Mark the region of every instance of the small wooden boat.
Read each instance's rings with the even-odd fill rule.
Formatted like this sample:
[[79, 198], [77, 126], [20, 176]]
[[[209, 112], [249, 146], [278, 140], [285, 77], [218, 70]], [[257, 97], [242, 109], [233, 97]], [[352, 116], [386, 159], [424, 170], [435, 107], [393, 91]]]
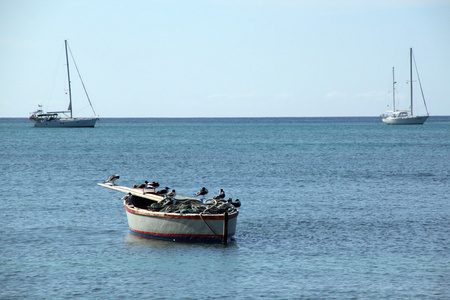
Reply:
[[122, 198], [128, 221], [129, 227], [132, 233], [142, 236], [157, 239], [186, 242], [222, 243], [227, 244], [235, 234], [236, 228], [237, 218], [239, 211], [230, 201], [210, 199], [202, 201], [195, 198], [176, 196], [171, 198], [157, 194], [154, 189], [148, 188], [133, 188], [116, 185], [113, 183], [97, 183], [100, 186], [125, 193], [127, 195]]

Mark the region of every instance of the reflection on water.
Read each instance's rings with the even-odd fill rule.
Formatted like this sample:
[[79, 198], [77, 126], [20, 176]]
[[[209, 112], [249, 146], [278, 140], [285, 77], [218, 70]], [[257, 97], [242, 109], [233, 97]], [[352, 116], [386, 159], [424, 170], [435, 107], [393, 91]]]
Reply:
[[232, 248], [237, 246], [237, 242], [234, 238], [226, 245], [218, 243], [199, 243], [177, 242], [169, 241], [165, 240], [161, 240], [149, 238], [134, 234], [130, 231], [124, 238], [124, 242], [127, 247], [142, 247], [165, 248], [172, 248], [185, 247], [194, 248], [198, 247], [201, 248], [207, 247], [228, 248]]

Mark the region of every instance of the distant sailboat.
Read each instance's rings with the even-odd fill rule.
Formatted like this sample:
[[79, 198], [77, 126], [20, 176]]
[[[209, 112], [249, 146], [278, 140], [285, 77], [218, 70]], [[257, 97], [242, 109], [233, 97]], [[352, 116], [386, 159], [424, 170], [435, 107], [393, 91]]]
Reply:
[[421, 85], [419, 75], [418, 77], [419, 83], [422, 93], [424, 103], [427, 114], [426, 116], [415, 116], [413, 113], [413, 52], [411, 47], [410, 50], [410, 110], [395, 110], [395, 84], [396, 84], [393, 67], [393, 110], [388, 112], [388, 114], [382, 116], [382, 121], [389, 125], [413, 125], [422, 124], [426, 121], [429, 116], [428, 112], [427, 107]]
[[[69, 66], [68, 47], [67, 39], [65, 41], [65, 47], [67, 70], [69, 102], [68, 110], [64, 111], [43, 112], [42, 105], [38, 105], [38, 110], [34, 111], [29, 118], [31, 121], [35, 122], [34, 127], [94, 127], [99, 117], [96, 116], [92, 118], [73, 118], [72, 103], [71, 86]], [[83, 87], [90, 105], [95, 116], [96, 115], [84, 85], [83, 81], [81, 80]], [[80, 76], [76, 65], [74, 60], [73, 60], [79, 76]]]

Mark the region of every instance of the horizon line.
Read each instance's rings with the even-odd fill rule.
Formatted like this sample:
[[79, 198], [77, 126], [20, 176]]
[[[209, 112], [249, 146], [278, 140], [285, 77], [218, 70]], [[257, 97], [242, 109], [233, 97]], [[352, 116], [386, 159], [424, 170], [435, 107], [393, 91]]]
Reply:
[[[189, 116], [183, 117], [134, 117], [130, 116], [122, 117], [113, 116], [103, 117], [98, 116], [99, 119], [103, 118], [104, 119], [128, 119], [126, 118], [133, 119], [213, 119], [211, 118], [218, 119], [228, 119], [232, 118], [239, 119], [250, 119], [250, 118], [254, 119], [261, 118], [259, 119], [270, 118], [382, 118], [379, 114], [378, 116], [262, 116], [254, 117], [250, 116], [244, 117], [240, 116], [232, 117], [234, 116], [218, 117], [187, 117]], [[0, 119], [28, 119], [28, 117], [0, 117]], [[428, 117], [450, 117], [450, 115], [431, 115]]]

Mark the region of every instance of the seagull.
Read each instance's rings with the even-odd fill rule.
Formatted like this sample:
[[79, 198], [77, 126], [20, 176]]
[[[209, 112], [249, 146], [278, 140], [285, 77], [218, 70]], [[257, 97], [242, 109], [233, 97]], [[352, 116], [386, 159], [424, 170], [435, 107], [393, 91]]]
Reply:
[[223, 189], [220, 189], [219, 195], [213, 197], [213, 199], [218, 200], [224, 199], [225, 197], [225, 191], [224, 193]]
[[241, 205], [241, 203], [239, 199], [236, 199], [234, 203], [231, 203], [236, 207], [240, 207]]
[[141, 184], [138, 185], [137, 188], [146, 188], [148, 183], [148, 181], [145, 181], [145, 183]]
[[167, 195], [165, 195], [169, 198], [172, 198], [176, 196], [176, 194], [175, 190], [170, 191], [172, 192], [167, 193]]
[[155, 194], [162, 195], [166, 195], [169, 191], [169, 187], [164, 187], [166, 188], [155, 192], [157, 193]]
[[204, 187], [202, 187], [200, 191], [196, 193], [196, 196], [206, 196], [204, 195], [208, 194], [208, 190]]
[[122, 198], [126, 203], [126, 204], [130, 204], [132, 203], [131, 199], [132, 201], [132, 195], [133, 194], [129, 193], [127, 195]]
[[150, 183], [148, 183], [147, 188], [152, 189], [155, 191], [160, 185], [158, 182], [154, 181]]
[[121, 177], [117, 174], [113, 175], [112, 175], [104, 182], [107, 183], [105, 182], [110, 182], [115, 185], [115, 183], [114, 183], [116, 180], [120, 178]]

